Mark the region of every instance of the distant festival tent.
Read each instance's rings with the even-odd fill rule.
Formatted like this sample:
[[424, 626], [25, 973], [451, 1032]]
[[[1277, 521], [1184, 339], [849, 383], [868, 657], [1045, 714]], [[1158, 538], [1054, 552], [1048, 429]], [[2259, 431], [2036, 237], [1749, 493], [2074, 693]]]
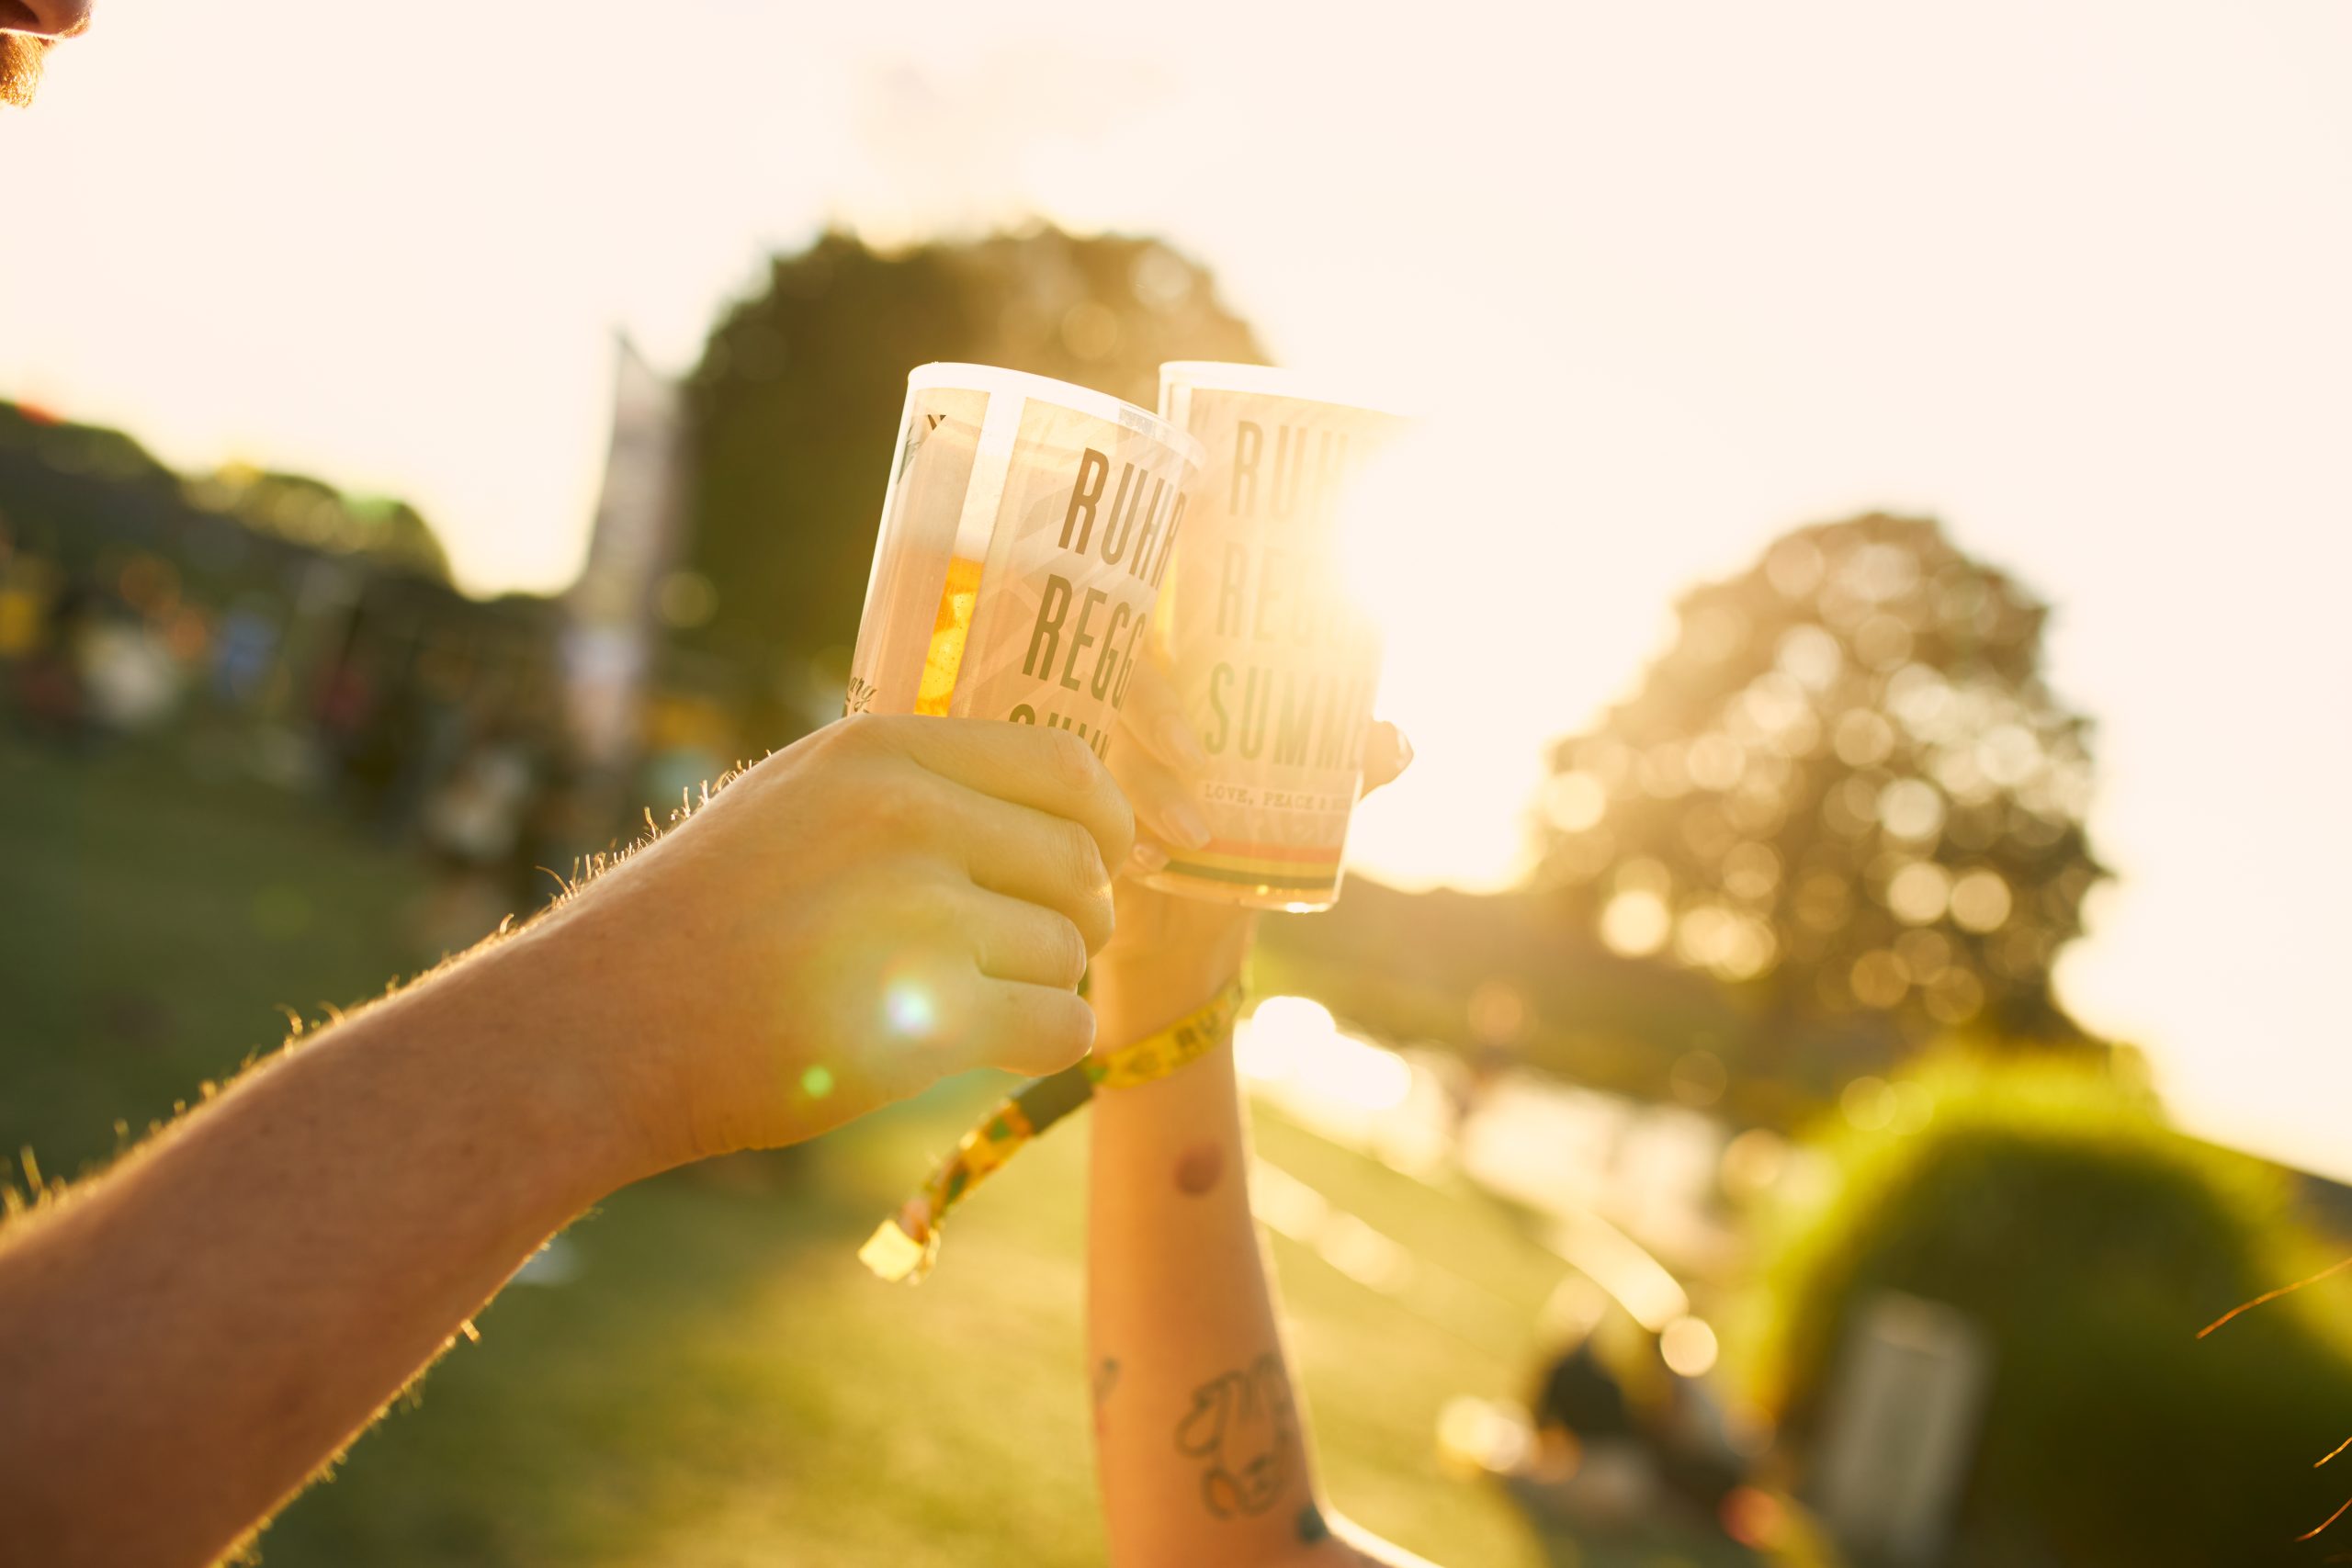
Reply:
[[581, 764], [592, 773], [615, 778], [634, 766], [639, 743], [641, 695], [654, 654], [657, 587], [676, 558], [683, 507], [683, 407], [679, 388], [657, 375], [624, 335], [617, 337], [613, 423], [604, 479], [585, 567], [566, 596], [560, 654], [567, 728]]

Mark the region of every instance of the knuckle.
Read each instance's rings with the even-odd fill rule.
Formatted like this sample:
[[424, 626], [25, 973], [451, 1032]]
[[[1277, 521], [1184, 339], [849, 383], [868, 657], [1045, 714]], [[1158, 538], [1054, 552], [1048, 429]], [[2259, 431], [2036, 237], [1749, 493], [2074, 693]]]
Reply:
[[868, 712], [844, 716], [819, 733], [833, 735], [837, 746], [852, 755], [909, 760], [917, 752], [922, 726], [936, 725], [939, 720], [905, 714], [883, 714]]
[[960, 941], [967, 929], [967, 910], [952, 887], [932, 877], [910, 875], [902, 880], [896, 901], [895, 920], [904, 936], [936, 941], [944, 939], [952, 944]]
[[846, 716], [819, 732], [831, 748], [848, 750], [871, 750], [881, 743], [881, 730], [888, 723], [887, 716], [869, 713], [858, 713]]
[[1059, 779], [1073, 791], [1082, 793], [1091, 789], [1098, 780], [1102, 765], [1090, 746], [1071, 730], [1049, 729], [1044, 732], [1047, 739], [1050, 762]]
[[1053, 956], [1054, 964], [1050, 972], [1056, 984], [1073, 990], [1082, 978], [1090, 958], [1090, 948], [1078, 925], [1069, 919], [1057, 918], [1053, 923], [1054, 940], [1057, 950]]
[[1114, 934], [1115, 926], [1114, 899], [1107, 887], [1083, 900], [1074, 918], [1076, 926], [1088, 953], [1100, 951]]
[[1127, 796], [1115, 789], [1109, 792], [1102, 827], [1109, 837], [1100, 845], [1107, 863], [1124, 863], [1134, 844], [1136, 830], [1135, 811]]
[[1079, 823], [1065, 821], [1057, 826], [1056, 832], [1059, 840], [1058, 860], [1062, 874], [1071, 892], [1082, 897], [1092, 894], [1109, 882], [1109, 872], [1101, 848], [1091, 832]]
[[917, 769], [891, 769], [865, 783], [860, 789], [861, 808], [874, 832], [899, 843], [926, 839], [936, 819], [936, 803], [924, 775]]

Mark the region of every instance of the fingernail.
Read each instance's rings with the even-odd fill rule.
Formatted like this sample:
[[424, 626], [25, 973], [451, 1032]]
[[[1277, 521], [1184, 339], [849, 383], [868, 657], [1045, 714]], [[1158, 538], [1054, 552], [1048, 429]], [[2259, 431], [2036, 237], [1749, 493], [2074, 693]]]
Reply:
[[1415, 756], [1414, 749], [1408, 737], [1401, 728], [1392, 725], [1391, 728], [1396, 750], [1396, 770], [1400, 773], [1409, 767]]
[[1181, 800], [1171, 804], [1167, 812], [1167, 823], [1176, 842], [1185, 848], [1196, 849], [1206, 843], [1210, 836], [1208, 825], [1197, 807], [1189, 802]]
[[1139, 840], [1134, 844], [1130, 859], [1131, 866], [1138, 874], [1151, 874], [1164, 869], [1170, 863], [1170, 857], [1165, 849], [1148, 840]]
[[1193, 769], [1203, 769], [1208, 765], [1208, 757], [1190, 726], [1179, 717], [1171, 716], [1160, 720], [1159, 732], [1171, 756], [1181, 764]]

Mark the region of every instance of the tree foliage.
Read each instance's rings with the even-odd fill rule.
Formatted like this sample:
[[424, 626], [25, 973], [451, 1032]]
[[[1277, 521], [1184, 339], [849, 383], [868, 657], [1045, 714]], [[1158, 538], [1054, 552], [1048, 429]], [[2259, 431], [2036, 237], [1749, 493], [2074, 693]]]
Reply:
[[1208, 272], [1159, 241], [1140, 237], [1076, 237], [1050, 229], [881, 254], [846, 233], [828, 232], [803, 253], [774, 258], [763, 288], [729, 310], [712, 333], [690, 388], [697, 491], [690, 512], [689, 565], [714, 592], [699, 595], [684, 639], [754, 682], [753, 705], [776, 725], [806, 724], [838, 696], [856, 630], [908, 370], [927, 361], [957, 360], [998, 365], [1069, 379], [1152, 407], [1160, 361], [1186, 356], [1257, 362], [1262, 356], [1249, 329], [1217, 301]]
[[2310, 1274], [2338, 1253], [2298, 1220], [2287, 1175], [2166, 1128], [2137, 1087], [2076, 1064], [1944, 1059], [1894, 1087], [1917, 1111], [1907, 1128], [1840, 1134], [1824, 1152], [1831, 1177], [1815, 1200], [1780, 1215], [1783, 1234], [1769, 1240], [1753, 1356], [1744, 1359], [1754, 1388], [1803, 1453], [1827, 1437], [1840, 1357], [1862, 1313], [1886, 1291], [1957, 1307], [1986, 1341], [1990, 1377], [1951, 1562], [2016, 1564], [2130, 1563], [2155, 1568], [2326, 1562], [2344, 1546], [2335, 1533], [2297, 1546], [2352, 1490], [2335, 1467], [2314, 1470], [2352, 1423], [2352, 1348], [2343, 1330], [2348, 1292], [2334, 1280], [2250, 1312], [2200, 1340], [2198, 1329], [2259, 1294]]
[[2012, 579], [1957, 550], [1934, 521], [1875, 514], [1791, 532], [1745, 573], [1693, 590], [1678, 604], [1679, 636], [1636, 691], [1590, 732], [1558, 743], [1543, 802], [1544, 865], [1576, 911], [1621, 953], [1666, 953], [1748, 995], [1770, 1045], [1812, 1029], [1882, 1039], [1890, 1051], [1940, 1029], [1969, 1028], [2009, 1038], [2065, 1038], [2075, 1032], [2050, 996], [2051, 967], [2062, 945], [2079, 933], [2083, 897], [2103, 874], [2083, 829], [2093, 780], [2086, 723], [2049, 693], [2039, 670], [2047, 607]]
[[358, 557], [445, 584], [449, 581], [449, 564], [444, 546], [427, 520], [412, 505], [393, 498], [352, 496], [323, 481], [306, 475], [230, 465], [187, 483], [188, 498], [208, 510], [233, 515], [250, 527], [310, 547]]
[[394, 498], [349, 494], [314, 477], [232, 463], [202, 475], [182, 475], [161, 463], [132, 437], [119, 431], [65, 421], [32, 407], [0, 400], [0, 511], [18, 526], [51, 530], [51, 547], [72, 556], [96, 550], [104, 541], [130, 540], [168, 553], [217, 558], [219, 550], [187, 550], [179, 533], [191, 509], [228, 519], [251, 533], [300, 547], [355, 558], [360, 563], [448, 585], [449, 567], [445, 547], [430, 523], [411, 504]]

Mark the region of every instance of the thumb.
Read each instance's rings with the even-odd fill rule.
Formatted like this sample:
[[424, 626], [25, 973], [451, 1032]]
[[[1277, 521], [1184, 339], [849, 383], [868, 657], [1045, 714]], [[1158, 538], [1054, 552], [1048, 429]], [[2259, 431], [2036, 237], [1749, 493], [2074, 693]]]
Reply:
[[1374, 722], [1366, 733], [1362, 768], [1362, 793], [1365, 795], [1393, 782], [1405, 772], [1413, 760], [1414, 751], [1409, 740], [1397, 726], [1386, 722]]

